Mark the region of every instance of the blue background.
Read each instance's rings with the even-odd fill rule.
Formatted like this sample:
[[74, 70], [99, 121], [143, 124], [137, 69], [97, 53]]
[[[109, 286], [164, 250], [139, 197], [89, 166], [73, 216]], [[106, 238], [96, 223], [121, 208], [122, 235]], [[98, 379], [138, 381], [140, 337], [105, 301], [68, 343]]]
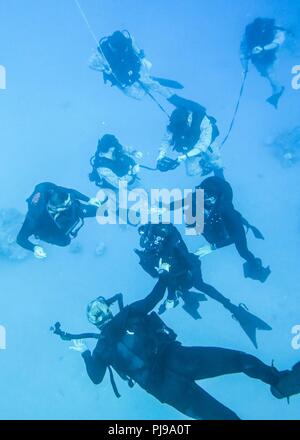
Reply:
[[[167, 121], [165, 115], [148, 99], [138, 102], [124, 96], [116, 89], [103, 85], [100, 75], [88, 69], [87, 61], [95, 45], [73, 0], [0, 0], [0, 63], [7, 69], [7, 90], [0, 92], [0, 143], [1, 147], [0, 204], [2, 208], [15, 207], [25, 213], [27, 197], [38, 182], [49, 181], [75, 188], [91, 196], [95, 196], [96, 188], [88, 181], [89, 161], [100, 136], [107, 132], [114, 133], [122, 143], [142, 149], [146, 163], [153, 165]], [[82, 253], [73, 254], [67, 249], [46, 246], [49, 258], [42, 262], [31, 258], [19, 264], [2, 260], [0, 267], [0, 323], [7, 328], [7, 350], [0, 350], [0, 418], [17, 419], [151, 419], [182, 418], [181, 414], [169, 407], [161, 404], [137, 386], [132, 389], [118, 379], [122, 399], [116, 400], [107, 376], [102, 385], [95, 387], [87, 376], [82, 359], [49, 331], [50, 326], [59, 319], [67, 329], [74, 332], [92, 329], [85, 317], [86, 304], [98, 295], [111, 295], [122, 290], [126, 303], [146, 295], [155, 283], [142, 271], [132, 250], [139, 243], [135, 228], [122, 229], [118, 226], [101, 227], [91, 219], [80, 233], [79, 240], [83, 247]], [[213, 301], [202, 304], [202, 321], [193, 321], [179, 308], [165, 315], [165, 321], [176, 330], [185, 345], [211, 345], [237, 349], [256, 354], [269, 365], [274, 360], [277, 368], [288, 368], [299, 359], [300, 352], [291, 348], [291, 327], [300, 323], [299, 259], [300, 231], [299, 166], [284, 170], [264, 144], [279, 132], [298, 125], [300, 92], [291, 88], [291, 67], [300, 63], [300, 53], [295, 44], [288, 42], [281, 52], [277, 75], [287, 88], [277, 112], [264, 101], [270, 94], [269, 86], [252, 67], [234, 131], [222, 152], [226, 175], [233, 186], [236, 206], [250, 222], [258, 226], [265, 234], [265, 242], [255, 240], [249, 233], [250, 248], [272, 267], [272, 275], [264, 285], [243, 277], [241, 260], [233, 247], [220, 250], [203, 259], [204, 278], [236, 303], [245, 302], [252, 311], [272, 325], [273, 331], [259, 333], [259, 350], [255, 350], [237, 324], [223, 308]], [[118, 29], [128, 29], [153, 63], [153, 74], [176, 79], [185, 85], [184, 96], [200, 102], [216, 117], [223, 136], [230, 122], [242, 79], [239, 57], [239, 45], [245, 26], [257, 16], [275, 17], [280, 24], [299, 34], [300, 7], [298, 0], [151, 0], [80, 0], [92, 27], [99, 38]], [[266, 385], [242, 375], [234, 375], [201, 382], [201, 386], [245, 419], [298, 419], [300, 412], [300, 397], [293, 398], [290, 405], [273, 398]], [[186, 177], [183, 168], [167, 175], [144, 172], [142, 181], [146, 187], [169, 186], [191, 188], [200, 180]], [[103, 258], [94, 256], [95, 245], [104, 242], [108, 248]], [[187, 241], [192, 251], [202, 244], [202, 239], [189, 237]]]

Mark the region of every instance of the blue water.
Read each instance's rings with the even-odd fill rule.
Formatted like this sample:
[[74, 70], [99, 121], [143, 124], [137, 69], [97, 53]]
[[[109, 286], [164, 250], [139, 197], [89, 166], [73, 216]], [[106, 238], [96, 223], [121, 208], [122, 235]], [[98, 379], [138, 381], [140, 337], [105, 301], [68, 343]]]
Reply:
[[[117, 90], [103, 85], [100, 75], [88, 69], [87, 61], [95, 45], [73, 0], [0, 0], [0, 64], [6, 67], [8, 89], [0, 90], [1, 208], [16, 208], [25, 213], [25, 200], [37, 183], [48, 180], [64, 186], [73, 187], [91, 196], [95, 196], [95, 187], [88, 181], [89, 161], [100, 136], [107, 132], [114, 133], [122, 142], [143, 150], [146, 162], [152, 165], [167, 121], [164, 114], [148, 99], [138, 102], [124, 96]], [[0, 419], [178, 419], [184, 416], [154, 399], [136, 386], [131, 390], [120, 379], [117, 383], [123, 398], [116, 400], [107, 377], [98, 388], [88, 379], [81, 356], [68, 349], [69, 343], [61, 341], [50, 333], [49, 328], [57, 319], [72, 332], [92, 330], [85, 317], [85, 305], [98, 295], [111, 295], [122, 290], [126, 303], [146, 295], [154, 285], [153, 281], [138, 265], [133, 249], [139, 243], [135, 228], [122, 229], [118, 226], [101, 227], [91, 219], [80, 233], [81, 253], [71, 254], [68, 249], [46, 246], [49, 258], [41, 262], [32, 258], [18, 264], [1, 259], [0, 322], [7, 330], [7, 350], [0, 350]], [[272, 267], [272, 274], [265, 285], [243, 278], [241, 260], [232, 246], [205, 257], [203, 261], [204, 278], [236, 303], [245, 302], [252, 311], [272, 325], [273, 331], [259, 333], [259, 349], [255, 350], [238, 326], [222, 308], [213, 301], [202, 304], [203, 319], [199, 322], [193, 321], [179, 308], [165, 315], [165, 320], [178, 334], [181, 341], [188, 345], [210, 345], [238, 349], [257, 355], [269, 365], [273, 360], [278, 368], [288, 368], [299, 360], [300, 352], [291, 347], [291, 328], [300, 322], [299, 260], [300, 230], [299, 165], [285, 170], [264, 145], [267, 140], [299, 124], [300, 91], [291, 88], [291, 67], [300, 63], [300, 52], [295, 44], [288, 44], [281, 52], [277, 75], [287, 88], [277, 112], [264, 102], [270, 94], [269, 85], [251, 68], [236, 125], [222, 153], [226, 175], [234, 189], [236, 207], [265, 233], [265, 242], [256, 240], [249, 234], [250, 249]], [[244, 27], [257, 16], [272, 16], [299, 36], [300, 7], [298, 0], [151, 0], [80, 0], [92, 27], [99, 38], [118, 29], [128, 29], [153, 63], [153, 74], [177, 79], [185, 85], [184, 96], [202, 103], [217, 120], [223, 136], [230, 122], [242, 78], [238, 50]], [[299, 419], [300, 396], [292, 398], [290, 406], [273, 398], [266, 385], [242, 375], [235, 375], [204, 381], [200, 385], [244, 419]], [[185, 177], [184, 169], [165, 175], [144, 171], [143, 184], [148, 188], [154, 185], [193, 188], [199, 179]], [[102, 241], [107, 245], [107, 253], [102, 257], [94, 257], [95, 246]], [[201, 245], [202, 239], [188, 237], [187, 242], [192, 251]]]

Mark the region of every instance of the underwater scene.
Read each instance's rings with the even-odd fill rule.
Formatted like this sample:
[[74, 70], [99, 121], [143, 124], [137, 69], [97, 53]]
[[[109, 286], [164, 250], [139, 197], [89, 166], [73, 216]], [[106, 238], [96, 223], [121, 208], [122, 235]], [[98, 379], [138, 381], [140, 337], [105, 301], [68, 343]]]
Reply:
[[300, 4], [298, 0], [109, 0], [0, 0], [0, 143], [1, 147], [0, 250], [0, 420], [300, 420], [300, 118]]

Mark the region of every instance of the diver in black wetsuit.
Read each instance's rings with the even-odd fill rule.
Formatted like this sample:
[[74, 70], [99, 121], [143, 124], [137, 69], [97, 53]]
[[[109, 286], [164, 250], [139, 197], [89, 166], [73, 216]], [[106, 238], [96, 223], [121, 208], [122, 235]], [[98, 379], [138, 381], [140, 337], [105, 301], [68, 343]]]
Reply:
[[147, 392], [163, 403], [167, 404], [189, 417], [196, 419], [223, 420], [235, 420], [240, 419], [234, 412], [219, 402], [198, 385], [196, 381], [228, 374], [242, 373], [271, 385], [271, 391], [276, 398], [283, 398], [300, 392], [300, 363], [295, 365], [291, 371], [280, 372], [272, 366], [268, 366], [257, 358], [244, 352], [220, 348], [195, 346], [191, 347], [182, 346], [176, 339], [176, 335], [152, 310], [162, 300], [168, 283], [163, 265], [159, 267], [160, 279], [153, 290], [145, 299], [134, 302], [122, 309], [114, 317], [110, 308], [112, 301], [106, 301], [102, 296], [88, 305], [88, 320], [100, 329], [97, 344], [92, 354], [81, 338], [98, 337], [92, 334], [71, 335], [61, 330], [59, 322], [55, 326], [55, 333], [65, 340], [74, 340], [73, 349], [81, 353], [85, 363], [88, 375], [94, 384], [101, 384], [108, 368], [115, 395], [119, 396], [113, 376], [112, 367], [132, 387], [135, 381]]
[[198, 307], [200, 301], [206, 300], [206, 297], [196, 292], [190, 292], [190, 289], [194, 288], [207, 295], [224, 306], [234, 316], [256, 347], [256, 329], [267, 330], [271, 330], [271, 327], [263, 321], [250, 313], [241, 305], [237, 306], [231, 303], [229, 299], [224, 296], [212, 286], [204, 282], [202, 277], [201, 264], [197, 256], [189, 252], [179, 232], [173, 224], [149, 224], [139, 227], [140, 239], [140, 245], [143, 250], [135, 250], [140, 259], [140, 264], [146, 272], [156, 279], [159, 275], [158, 268], [161, 263], [168, 264], [170, 276], [168, 280], [168, 296], [165, 302], [160, 307], [159, 314], [163, 313], [167, 309], [175, 308], [179, 303], [179, 296], [184, 300], [184, 309], [195, 319], [199, 319]]
[[32, 195], [27, 199], [28, 207], [28, 212], [21, 229], [17, 237], [17, 243], [22, 247], [33, 252], [36, 258], [42, 259], [47, 256], [43, 248], [32, 243], [29, 239], [32, 235], [45, 242], [60, 246], [65, 246], [69, 245], [72, 239], [76, 237], [79, 230], [83, 225], [85, 217], [95, 217], [97, 213], [97, 209], [101, 206], [101, 202], [95, 198], [90, 198], [73, 189], [64, 188], [48, 182], [37, 184]]
[[241, 62], [245, 71], [249, 70], [247, 68], [250, 60], [259, 73], [268, 80], [272, 88], [272, 94], [266, 101], [276, 108], [278, 107], [278, 103], [284, 91], [284, 87], [280, 85], [274, 74], [274, 65], [280, 48], [283, 44], [286, 38], [287, 30], [277, 25], [274, 19], [258, 17], [246, 27], [245, 32], [240, 49], [240, 54]]
[[[205, 179], [197, 188], [204, 190], [204, 202], [205, 214], [203, 235], [209, 244], [198, 249], [195, 253], [197, 256], [202, 257], [215, 250], [229, 245], [234, 244], [240, 256], [246, 261], [244, 264], [244, 275], [255, 280], [265, 282], [271, 272], [269, 267], [263, 267], [261, 259], [254, 256], [248, 247], [245, 229], [250, 229], [257, 239], [265, 239], [258, 229], [248, 223], [237, 210], [233, 207], [233, 193], [230, 184], [226, 181], [216, 176]], [[171, 210], [181, 207], [182, 201], [171, 203]], [[191, 198], [187, 199], [192, 201], [193, 207], [196, 202], [196, 193], [194, 192]]]

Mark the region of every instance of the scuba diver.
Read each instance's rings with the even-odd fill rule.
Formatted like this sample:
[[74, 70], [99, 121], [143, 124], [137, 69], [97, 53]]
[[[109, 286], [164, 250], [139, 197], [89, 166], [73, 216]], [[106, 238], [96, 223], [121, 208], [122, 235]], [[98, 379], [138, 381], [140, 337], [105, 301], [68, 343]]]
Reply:
[[[175, 332], [165, 324], [153, 310], [163, 297], [168, 283], [168, 267], [162, 264], [159, 268], [160, 278], [153, 290], [147, 297], [123, 307], [120, 294], [108, 300], [102, 297], [98, 297], [88, 305], [87, 312], [88, 321], [97, 327], [98, 333], [71, 334], [62, 330], [59, 322], [51, 329], [65, 341], [73, 340], [73, 344], [70, 348], [82, 355], [88, 376], [95, 385], [101, 384], [108, 369], [113, 390], [116, 396], [120, 397], [114, 378], [113, 370], [132, 387], [135, 383], [162, 403], [168, 404], [186, 416], [196, 419], [219, 420], [239, 420], [238, 415], [218, 401], [196, 383], [199, 380], [217, 377], [224, 375], [241, 373], [270, 385], [271, 392], [276, 398], [281, 399], [300, 393], [300, 361], [291, 370], [279, 371], [273, 366], [268, 366], [256, 357], [244, 352], [215, 347], [184, 346], [178, 341]], [[96, 338], [98, 343], [92, 353], [82, 340], [86, 338]], [[115, 300], [119, 302], [120, 310], [113, 316], [112, 305]]]
[[98, 142], [96, 154], [91, 159], [92, 171], [89, 176], [91, 182], [95, 182], [97, 187], [118, 190], [120, 182], [126, 182], [130, 188], [139, 180], [138, 175], [140, 168], [136, 161], [144, 156], [138, 151], [130, 149], [121, 145], [118, 139], [113, 135], [109, 134], [105, 134]]
[[[194, 254], [189, 252], [187, 247], [176, 227], [172, 224], [153, 224], [149, 223], [139, 227], [140, 241], [140, 246], [143, 250], [134, 249], [140, 260], [140, 264], [147, 273], [154, 278], [158, 278], [160, 264], [164, 263], [169, 266], [168, 291], [167, 299], [162, 304], [159, 310], [159, 314], [175, 307], [179, 304], [179, 297], [184, 301], [183, 309], [195, 319], [201, 318], [198, 311], [200, 301], [206, 301], [206, 295], [223, 305], [239, 323], [256, 348], [257, 348], [256, 334], [256, 329], [263, 330], [272, 330], [269, 325], [249, 312], [245, 305], [241, 304], [238, 306], [232, 304], [230, 300], [224, 296], [213, 287], [203, 281], [200, 259]], [[192, 287], [203, 293], [191, 291]]]
[[[98, 142], [97, 150], [95, 154], [91, 159], [92, 172], [89, 175], [90, 181], [103, 190], [106, 201], [103, 205], [102, 209], [104, 217], [113, 216], [114, 219], [117, 214], [121, 217], [126, 217], [126, 223], [133, 224], [130, 220], [129, 209], [127, 208], [124, 212], [119, 209], [119, 204], [117, 200], [120, 187], [130, 190], [142, 190], [138, 175], [140, 171], [140, 165], [136, 162], [143, 157], [143, 154], [139, 151], [122, 146], [117, 138], [113, 135], [109, 134], [105, 134]], [[146, 195], [141, 191], [139, 191], [145, 205], [145, 209], [148, 209]], [[97, 213], [100, 215], [100, 211]]]
[[[229, 245], [234, 244], [240, 256], [246, 261], [243, 266], [244, 270], [244, 276], [261, 282], [265, 282], [271, 272], [269, 267], [263, 267], [261, 259], [254, 256], [248, 247], [245, 229], [251, 230], [257, 239], [265, 239], [260, 231], [246, 220], [233, 206], [233, 192], [229, 183], [223, 179], [213, 176], [205, 179], [196, 189], [202, 189], [204, 192], [204, 229], [202, 234], [209, 244], [199, 248], [195, 253], [200, 258], [210, 253], [215, 250]], [[178, 202], [172, 202], [170, 208], [173, 210], [178, 207]], [[193, 205], [196, 203], [195, 192], [193, 192], [191, 200]], [[180, 204], [184, 201], [179, 201], [179, 206]], [[188, 209], [187, 203], [185, 206]]]
[[245, 72], [249, 71], [248, 70], [249, 61], [251, 61], [259, 73], [268, 80], [272, 88], [272, 94], [266, 101], [277, 109], [279, 100], [284, 92], [284, 87], [275, 79], [274, 70], [274, 64], [276, 60], [279, 49], [282, 45], [284, 43], [287, 31], [284, 28], [277, 26], [274, 19], [264, 18], [256, 18], [252, 23], [247, 26], [245, 32], [240, 49], [240, 58]]
[[165, 98], [169, 98], [172, 94], [169, 88], [181, 89], [184, 87], [175, 81], [154, 77], [150, 75], [150, 71], [152, 64], [145, 57], [144, 51], [139, 49], [130, 35], [129, 32], [125, 31], [116, 31], [111, 35], [100, 40], [96, 53], [92, 57], [89, 65], [91, 69], [102, 72], [104, 83], [109, 81], [112, 86], [116, 86], [126, 95], [135, 99], [142, 99], [145, 95], [153, 92], [158, 93]]
[[[208, 116], [204, 107], [197, 103], [183, 98], [175, 94], [167, 100], [177, 108], [171, 114], [168, 127], [159, 151], [159, 155], [157, 159], [157, 168], [161, 171], [168, 171], [177, 168], [181, 163], [185, 163], [187, 174], [191, 176], [199, 175], [204, 176], [213, 172], [216, 175], [223, 176], [223, 170], [220, 159], [220, 154], [215, 141], [219, 134], [215, 118]], [[170, 150], [176, 153], [176, 158], [174, 159], [167, 156]]]
[[35, 258], [42, 259], [47, 257], [45, 250], [40, 246], [32, 243], [28, 238], [32, 236], [42, 241], [55, 245], [64, 247], [69, 245], [72, 239], [76, 237], [79, 231], [84, 224], [84, 219], [88, 217], [95, 217], [98, 209], [102, 206], [101, 202], [96, 198], [90, 198], [73, 189], [64, 188], [48, 182], [37, 184], [32, 195], [27, 199], [28, 207], [28, 211], [25, 220], [17, 237], [17, 243], [22, 247], [34, 253]]

